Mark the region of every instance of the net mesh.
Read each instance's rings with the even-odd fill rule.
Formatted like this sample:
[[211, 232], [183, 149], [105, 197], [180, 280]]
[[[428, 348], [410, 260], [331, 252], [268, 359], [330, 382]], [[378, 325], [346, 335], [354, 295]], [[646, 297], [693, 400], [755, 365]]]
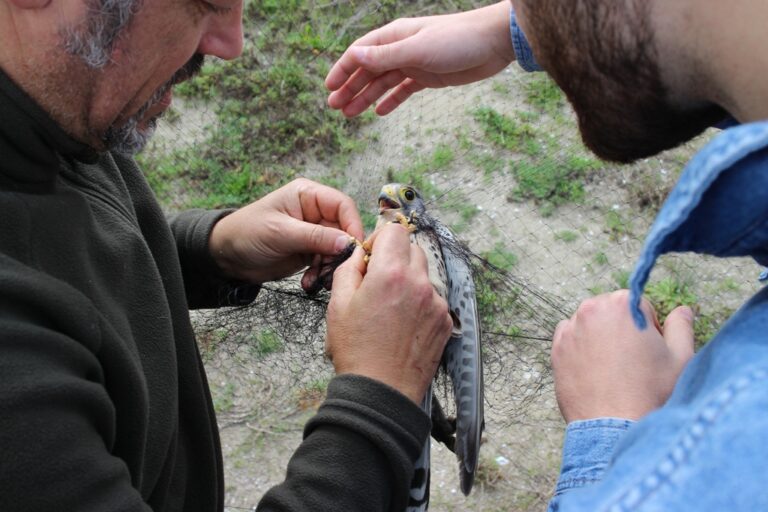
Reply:
[[[655, 214], [691, 155], [715, 135], [714, 130], [679, 148], [625, 167], [597, 161], [580, 143], [573, 114], [558, 88], [543, 74], [526, 74], [513, 65], [489, 80], [459, 88], [423, 91], [384, 119], [367, 114], [350, 121], [327, 108], [323, 80], [332, 63], [354, 39], [394, 18], [453, 12], [481, 5], [475, 1], [298, 1], [246, 1], [244, 57], [231, 62], [208, 60], [200, 77], [177, 87], [174, 107], [139, 160], [167, 212], [193, 207], [230, 207], [246, 204], [300, 175], [334, 186], [355, 198], [368, 230], [374, 226], [378, 191], [384, 183], [396, 181], [419, 188], [431, 213], [453, 229], [473, 256], [483, 328], [487, 421], [477, 485], [469, 499], [457, 494], [458, 478], [453, 455], [434, 448], [432, 510], [540, 510], [549, 498], [557, 473], [562, 426], [554, 400], [548, 363], [551, 335], [559, 321], [570, 316], [581, 299], [624, 286]], [[282, 480], [288, 459], [300, 441], [302, 425], [320, 403], [333, 371], [324, 356], [326, 292], [307, 296], [296, 278], [266, 285], [252, 306], [192, 313], [219, 417], [226, 463], [227, 503], [235, 510], [254, 506], [263, 492]], [[735, 309], [758, 288], [756, 263], [745, 259], [718, 260], [694, 255], [663, 256], [652, 275], [647, 293], [662, 317], [678, 304], [690, 304], [697, 314], [696, 342], [703, 345]]]

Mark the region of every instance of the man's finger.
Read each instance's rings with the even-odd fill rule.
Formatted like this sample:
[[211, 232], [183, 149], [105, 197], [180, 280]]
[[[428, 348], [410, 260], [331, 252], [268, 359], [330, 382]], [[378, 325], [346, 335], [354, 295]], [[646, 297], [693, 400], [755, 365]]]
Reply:
[[425, 86], [421, 85], [412, 79], [408, 78], [395, 88], [382, 100], [378, 103], [375, 109], [376, 114], [383, 116], [389, 114], [408, 99], [409, 97], [425, 88]]
[[374, 47], [380, 45], [386, 45], [409, 37], [418, 31], [418, 23], [409, 19], [401, 19], [368, 33], [354, 42], [344, 53], [333, 66], [326, 77], [325, 84], [330, 91], [335, 91], [342, 87], [358, 69], [366, 67], [360, 59], [361, 53], [355, 49], [359, 47]]
[[380, 264], [379, 262], [389, 262], [400, 261], [403, 265], [408, 265], [410, 261], [410, 235], [404, 227], [396, 223], [392, 223], [384, 226], [376, 231], [368, 240], [372, 245], [371, 254], [369, 265], [373, 267]]
[[367, 85], [368, 86], [345, 106], [342, 111], [346, 117], [354, 117], [365, 111], [369, 106], [373, 104], [388, 91], [403, 82], [406, 78], [400, 70], [392, 70], [378, 77]]
[[341, 230], [295, 219], [289, 218], [284, 228], [286, 247], [286, 252], [297, 254], [317, 254], [325, 256], [334, 256], [343, 251], [350, 243], [350, 235]]
[[424, 55], [419, 46], [412, 44], [406, 37], [406, 39], [387, 44], [376, 46], [357, 46], [349, 49], [354, 53], [355, 60], [365, 69], [374, 73], [383, 73], [390, 70], [412, 67], [421, 67], [424, 59]]
[[358, 68], [347, 81], [344, 85], [331, 93], [328, 97], [328, 105], [334, 109], [340, 109], [344, 107], [374, 80], [380, 75], [368, 71], [361, 68]]
[[356, 247], [350, 258], [337, 268], [334, 273], [331, 300], [346, 302], [353, 295], [360, 285], [366, 272], [366, 265], [363, 258], [364, 252], [360, 247]]
[[663, 330], [663, 335], [669, 348], [682, 364], [686, 362], [694, 355], [694, 314], [690, 307], [686, 306], [680, 306], [673, 310], [667, 317], [664, 323]]
[[[363, 225], [356, 204], [349, 196], [334, 188], [314, 183], [312, 189], [305, 193], [300, 193], [300, 200], [303, 219], [315, 224], [326, 223], [335, 223], [346, 233], [359, 239], [363, 237]], [[336, 252], [322, 252], [321, 254], [332, 255]]]

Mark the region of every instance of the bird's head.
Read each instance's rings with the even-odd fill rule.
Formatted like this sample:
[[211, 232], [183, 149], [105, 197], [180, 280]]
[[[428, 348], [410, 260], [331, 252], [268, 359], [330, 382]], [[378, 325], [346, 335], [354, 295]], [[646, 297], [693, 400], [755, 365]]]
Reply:
[[416, 189], [410, 186], [397, 183], [391, 183], [382, 187], [381, 191], [378, 198], [379, 211], [380, 215], [384, 213], [388, 210], [397, 210], [408, 218], [412, 212], [421, 213], [425, 212], [425, 206], [422, 197]]

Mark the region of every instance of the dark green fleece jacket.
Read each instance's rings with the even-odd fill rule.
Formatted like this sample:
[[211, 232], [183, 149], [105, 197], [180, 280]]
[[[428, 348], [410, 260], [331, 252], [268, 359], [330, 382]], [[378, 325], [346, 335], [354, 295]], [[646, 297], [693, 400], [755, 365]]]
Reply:
[[[134, 161], [115, 154], [95, 152], [69, 138], [44, 112], [0, 71], [0, 511], [219, 511], [224, 504], [221, 454], [214, 412], [188, 314], [189, 307], [210, 307], [248, 300], [250, 289], [221, 280], [206, 246], [212, 225], [227, 212], [189, 211], [167, 221]], [[264, 510], [367, 510], [403, 510], [413, 466], [429, 430], [429, 421], [417, 406], [390, 388], [362, 377], [345, 376], [332, 381], [325, 404], [307, 425], [304, 442], [290, 462], [286, 482], [270, 491], [259, 507]]]

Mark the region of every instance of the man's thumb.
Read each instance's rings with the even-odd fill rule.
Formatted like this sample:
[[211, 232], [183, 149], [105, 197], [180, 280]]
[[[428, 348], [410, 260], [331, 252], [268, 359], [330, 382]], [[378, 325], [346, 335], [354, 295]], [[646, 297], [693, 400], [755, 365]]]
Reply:
[[679, 306], [669, 313], [664, 323], [663, 330], [663, 335], [670, 349], [677, 357], [679, 361], [684, 364], [694, 355], [694, 314], [690, 307], [686, 306]]
[[291, 219], [292, 226], [288, 226], [288, 230], [295, 230], [298, 236], [293, 236], [293, 245], [292, 249], [295, 253], [304, 254], [319, 254], [325, 256], [335, 256], [349, 246], [351, 239], [349, 235], [338, 229], [302, 221], [295, 219]]

